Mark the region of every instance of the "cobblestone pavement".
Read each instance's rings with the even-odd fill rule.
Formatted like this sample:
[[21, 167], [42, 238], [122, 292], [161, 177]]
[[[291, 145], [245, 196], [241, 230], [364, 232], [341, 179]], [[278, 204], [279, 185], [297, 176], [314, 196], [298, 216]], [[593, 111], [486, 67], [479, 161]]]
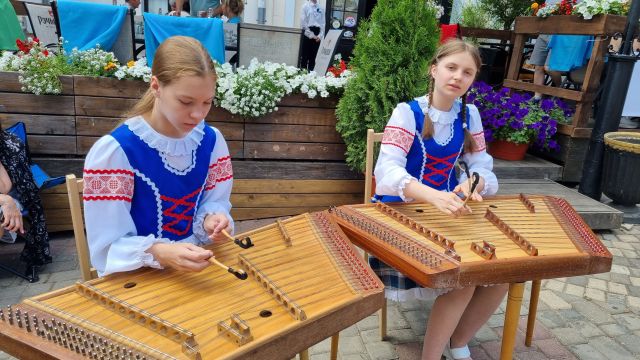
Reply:
[[[640, 225], [625, 225], [619, 230], [601, 232], [598, 234], [614, 256], [613, 267], [610, 273], [544, 281], [541, 289], [534, 340], [530, 349], [524, 346], [524, 329], [528, 305], [529, 285], [526, 289], [521, 313], [522, 317], [513, 359], [598, 359], [640, 359]], [[399, 359], [412, 360], [420, 358], [421, 343], [431, 302], [388, 303], [388, 338], [381, 342], [378, 333], [378, 318], [375, 314], [340, 332], [339, 354], [341, 359], [348, 360], [365, 359]], [[15, 277], [0, 272], [0, 305], [14, 304], [25, 298], [73, 284], [80, 277], [72, 233], [61, 233], [54, 236], [50, 242], [55, 261], [42, 269], [39, 282], [32, 284]], [[481, 329], [470, 345], [474, 360], [497, 359], [499, 355], [505, 303]], [[12, 262], [24, 244], [0, 244], [0, 263]], [[326, 340], [310, 348], [310, 356], [312, 360], [329, 359], [330, 341]], [[265, 223], [250, 222], [243, 225], [246, 230]], [[0, 351], [0, 360], [14, 359]]]

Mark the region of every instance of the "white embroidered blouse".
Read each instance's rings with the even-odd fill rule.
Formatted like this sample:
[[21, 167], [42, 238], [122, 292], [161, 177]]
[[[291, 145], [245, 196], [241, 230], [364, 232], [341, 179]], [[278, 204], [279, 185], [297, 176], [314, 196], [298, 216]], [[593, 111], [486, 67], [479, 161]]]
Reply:
[[[400, 103], [395, 108], [385, 129], [378, 159], [374, 172], [376, 179], [376, 194], [383, 195], [400, 196], [405, 202], [414, 200], [406, 197], [403, 192], [405, 187], [412, 179], [419, 180], [412, 177], [406, 170], [407, 156], [415, 137], [421, 136], [417, 131], [413, 113], [408, 103]], [[460, 158], [468, 164], [470, 173], [476, 172], [485, 179], [485, 187], [480, 195], [494, 195], [498, 189], [498, 182], [493, 170], [493, 158], [487, 153], [481, 119], [477, 108], [473, 105], [469, 105], [469, 129], [477, 145], [477, 151], [463, 154]], [[453, 124], [457, 117], [461, 107], [461, 101], [455, 101], [450, 111], [441, 111], [429, 106], [428, 99], [425, 95], [416, 99], [424, 114], [428, 113], [434, 125], [434, 140], [441, 145], [447, 145], [453, 136]], [[466, 178], [466, 174], [462, 173], [459, 180], [463, 182]]]
[[[160, 242], [167, 243], [171, 240], [152, 235], [138, 236], [130, 211], [134, 187], [134, 171], [118, 141], [110, 135], [105, 135], [95, 143], [86, 158], [84, 170], [84, 212], [87, 236], [92, 264], [101, 276], [117, 272], [129, 271], [145, 266], [161, 268], [160, 264], [146, 250], [154, 244]], [[216, 135], [216, 142], [210, 158], [206, 187], [200, 199], [198, 209], [193, 219], [193, 235], [181, 241], [201, 245], [211, 243], [202, 225], [207, 214], [222, 213], [233, 223], [230, 213], [231, 206], [230, 199], [233, 176], [228, 147], [222, 135], [216, 128], [212, 128]], [[159, 152], [166, 170], [178, 174], [186, 174], [195, 164], [195, 152], [204, 136], [205, 121], [200, 122], [187, 136], [178, 139], [165, 136], [155, 131], [142, 117], [138, 116], [125, 121], [131, 131], [151, 147]]]

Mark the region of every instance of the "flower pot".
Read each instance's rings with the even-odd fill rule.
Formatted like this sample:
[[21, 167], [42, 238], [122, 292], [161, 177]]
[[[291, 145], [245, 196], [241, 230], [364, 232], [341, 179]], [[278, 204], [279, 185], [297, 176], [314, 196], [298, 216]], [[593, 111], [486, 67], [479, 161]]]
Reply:
[[632, 206], [640, 202], [640, 186], [638, 186], [638, 180], [640, 177], [640, 134], [631, 132], [612, 132], [605, 134], [605, 152], [604, 159], [602, 189], [604, 194], [613, 200], [614, 203]]
[[526, 152], [528, 148], [528, 144], [517, 144], [513, 142], [509, 141], [501, 140], [495, 140], [488, 144], [488, 152], [495, 158], [505, 160], [515, 161], [524, 159]]

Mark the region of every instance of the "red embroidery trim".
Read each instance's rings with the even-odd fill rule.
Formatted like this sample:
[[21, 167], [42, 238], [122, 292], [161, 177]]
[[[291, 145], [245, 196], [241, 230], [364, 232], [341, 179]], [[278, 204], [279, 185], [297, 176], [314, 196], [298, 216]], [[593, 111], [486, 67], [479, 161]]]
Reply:
[[134, 172], [128, 170], [122, 169], [83, 169], [83, 173], [88, 174], [124, 174], [129, 175], [133, 177], [134, 176]]
[[121, 200], [131, 202], [134, 189], [134, 173], [128, 170], [122, 169], [84, 169], [84, 176], [83, 199], [87, 201], [106, 200]]
[[107, 200], [111, 201], [118, 200], [122, 201], [131, 202], [131, 198], [124, 196], [83, 196], [83, 200], [86, 201], [94, 201]]
[[486, 150], [486, 144], [485, 140], [484, 133], [482, 130], [481, 132], [475, 133], [472, 134], [472, 138], [474, 139], [476, 145], [474, 151], [474, 152], [478, 152]]
[[414, 134], [405, 129], [400, 127], [390, 126], [386, 126], [383, 135], [382, 144], [395, 146], [401, 149], [407, 154], [413, 142]]
[[223, 182], [229, 180], [233, 178], [233, 172], [231, 160], [230, 156], [226, 156], [218, 159], [216, 163], [210, 165], [205, 186], [205, 191], [207, 191], [215, 188], [217, 183]]

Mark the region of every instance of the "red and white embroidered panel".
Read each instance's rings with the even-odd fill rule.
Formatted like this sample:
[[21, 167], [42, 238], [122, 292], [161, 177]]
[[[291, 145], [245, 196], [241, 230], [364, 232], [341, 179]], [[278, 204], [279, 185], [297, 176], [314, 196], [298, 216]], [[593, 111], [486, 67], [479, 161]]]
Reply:
[[205, 191], [207, 191], [215, 188], [217, 183], [223, 182], [229, 180], [233, 178], [233, 173], [231, 161], [229, 156], [225, 156], [227, 157], [218, 158], [216, 163], [210, 164], [205, 187]]
[[400, 148], [407, 154], [413, 142], [414, 134], [403, 128], [394, 126], [386, 126], [383, 135], [382, 144], [395, 146]]
[[134, 172], [123, 169], [84, 169], [83, 174], [84, 185], [83, 192], [83, 199], [86, 201], [111, 200], [118, 200], [131, 202], [134, 189]]
[[477, 152], [486, 150], [486, 144], [483, 130], [482, 132], [474, 133], [473, 132], [472, 137], [476, 144], [474, 152]]

